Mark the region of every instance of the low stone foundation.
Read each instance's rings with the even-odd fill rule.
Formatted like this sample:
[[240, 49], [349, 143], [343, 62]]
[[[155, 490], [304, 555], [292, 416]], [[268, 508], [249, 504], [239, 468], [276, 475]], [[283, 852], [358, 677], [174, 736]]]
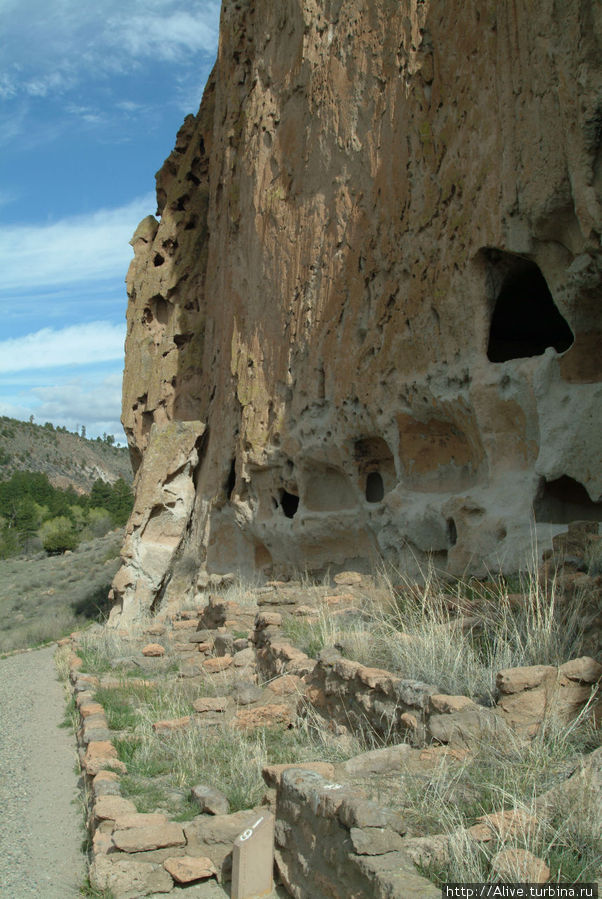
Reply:
[[419, 874], [403, 848], [404, 825], [399, 816], [368, 801], [356, 798], [355, 792], [341, 784], [329, 782], [316, 772], [294, 769], [283, 773], [277, 793], [276, 816], [276, 863], [283, 882], [290, 895], [298, 899], [347, 899], [351, 897], [369, 897], [373, 899], [426, 899], [440, 897], [440, 890]]

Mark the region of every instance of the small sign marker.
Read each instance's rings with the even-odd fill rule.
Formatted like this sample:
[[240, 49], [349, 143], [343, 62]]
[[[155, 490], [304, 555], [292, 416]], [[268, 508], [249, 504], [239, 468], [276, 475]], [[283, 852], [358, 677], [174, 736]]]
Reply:
[[274, 816], [267, 812], [235, 839], [233, 850], [231, 899], [257, 899], [264, 896], [269, 896], [273, 889], [274, 837]]

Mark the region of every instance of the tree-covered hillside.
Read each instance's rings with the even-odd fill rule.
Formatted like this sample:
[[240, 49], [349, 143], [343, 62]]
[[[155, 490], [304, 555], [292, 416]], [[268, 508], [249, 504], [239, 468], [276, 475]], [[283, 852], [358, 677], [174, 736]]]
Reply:
[[47, 475], [53, 486], [65, 488], [71, 487], [78, 492], [89, 492], [97, 478], [111, 483], [121, 478], [128, 484], [133, 480], [128, 448], [115, 446], [111, 434], [92, 440], [86, 438], [84, 426], [75, 434], [62, 427], [56, 427], [50, 422], [41, 425], [0, 416], [0, 480], [7, 480], [16, 472], [22, 471], [37, 472]]
[[74, 549], [81, 540], [101, 536], [114, 528], [124, 525], [132, 508], [133, 496], [130, 485], [120, 477], [112, 485], [99, 478], [95, 481], [89, 494], [77, 493], [73, 488], [61, 489], [53, 486], [45, 473], [17, 471], [8, 480], [0, 481], [0, 559], [23, 553], [30, 553], [43, 549], [48, 553], [57, 553]]

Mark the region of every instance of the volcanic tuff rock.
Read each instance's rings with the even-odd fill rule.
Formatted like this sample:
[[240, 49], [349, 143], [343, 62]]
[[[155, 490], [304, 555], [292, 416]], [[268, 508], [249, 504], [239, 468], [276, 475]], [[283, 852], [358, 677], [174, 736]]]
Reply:
[[360, 568], [378, 553], [404, 564], [428, 552], [453, 572], [516, 568], [529, 543], [533, 508], [538, 538], [544, 545], [569, 519], [600, 519], [602, 432], [600, 189], [602, 185], [601, 6], [594, 0], [519, 0], [513, 4], [479, 0], [224, 0], [218, 57], [197, 117], [188, 116], [157, 179], [158, 217], [146, 217], [133, 237], [122, 415], [137, 475], [138, 496], [116, 585], [115, 617], [166, 607], [200, 574], [334, 565]]

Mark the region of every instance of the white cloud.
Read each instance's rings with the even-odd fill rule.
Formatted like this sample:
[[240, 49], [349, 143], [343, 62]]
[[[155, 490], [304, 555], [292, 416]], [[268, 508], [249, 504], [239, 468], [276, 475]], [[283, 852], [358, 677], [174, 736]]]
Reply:
[[113, 434], [118, 442], [126, 443], [120, 420], [122, 374], [118, 371], [108, 373], [77, 374], [66, 379], [56, 378], [52, 384], [41, 386], [33, 384], [26, 390], [20, 389], [18, 394], [9, 394], [0, 398], [0, 414], [27, 421], [32, 414], [38, 425], [50, 420], [53, 424], [64, 426], [71, 430], [80, 430], [83, 424], [86, 428], [87, 436], [93, 438], [107, 433]]
[[[154, 3], [147, 0], [130, 0], [126, 6], [119, 0], [105, 0], [101, 3], [83, 3], [79, 0], [63, 0], [49, 4], [47, 0], [21, 0], [17, 3], [0, 2], [0, 28], [4, 34], [2, 70], [0, 74], [0, 95], [12, 97], [21, 92], [39, 96], [73, 85], [82, 77], [128, 71], [137, 66], [139, 60], [150, 58], [168, 60], [179, 65], [186, 65], [194, 53], [214, 54], [217, 46], [220, 3], [215, 0], [160, 0]], [[36, 53], [29, 52], [34, 45]]]
[[82, 324], [78, 324], [59, 329], [45, 328], [33, 333], [0, 341], [0, 374], [51, 368], [69, 365], [89, 365], [107, 361], [122, 359], [125, 336], [125, 325], [101, 321]]
[[113, 373], [99, 382], [94, 382], [78, 377], [62, 383], [34, 388], [31, 392], [39, 403], [36, 407], [36, 417], [58, 422], [68, 420], [85, 424], [94, 422], [102, 424], [112, 421], [118, 421], [121, 407], [121, 373]]
[[132, 255], [129, 241], [139, 221], [155, 209], [154, 195], [147, 194], [120, 208], [102, 209], [90, 214], [70, 217], [47, 225], [6, 225], [0, 231], [0, 263], [2, 274], [0, 285], [0, 296], [10, 291], [21, 290], [120, 276], [124, 278]]
[[185, 11], [178, 11], [168, 15], [143, 15], [116, 18], [109, 23], [108, 34], [113, 33], [121, 46], [125, 47], [134, 57], [140, 58], [150, 56], [160, 59], [174, 61], [181, 57], [182, 52], [195, 53], [201, 51], [208, 53], [214, 52], [217, 44], [216, 11], [217, 4], [208, 4], [207, 11], [203, 16]]

